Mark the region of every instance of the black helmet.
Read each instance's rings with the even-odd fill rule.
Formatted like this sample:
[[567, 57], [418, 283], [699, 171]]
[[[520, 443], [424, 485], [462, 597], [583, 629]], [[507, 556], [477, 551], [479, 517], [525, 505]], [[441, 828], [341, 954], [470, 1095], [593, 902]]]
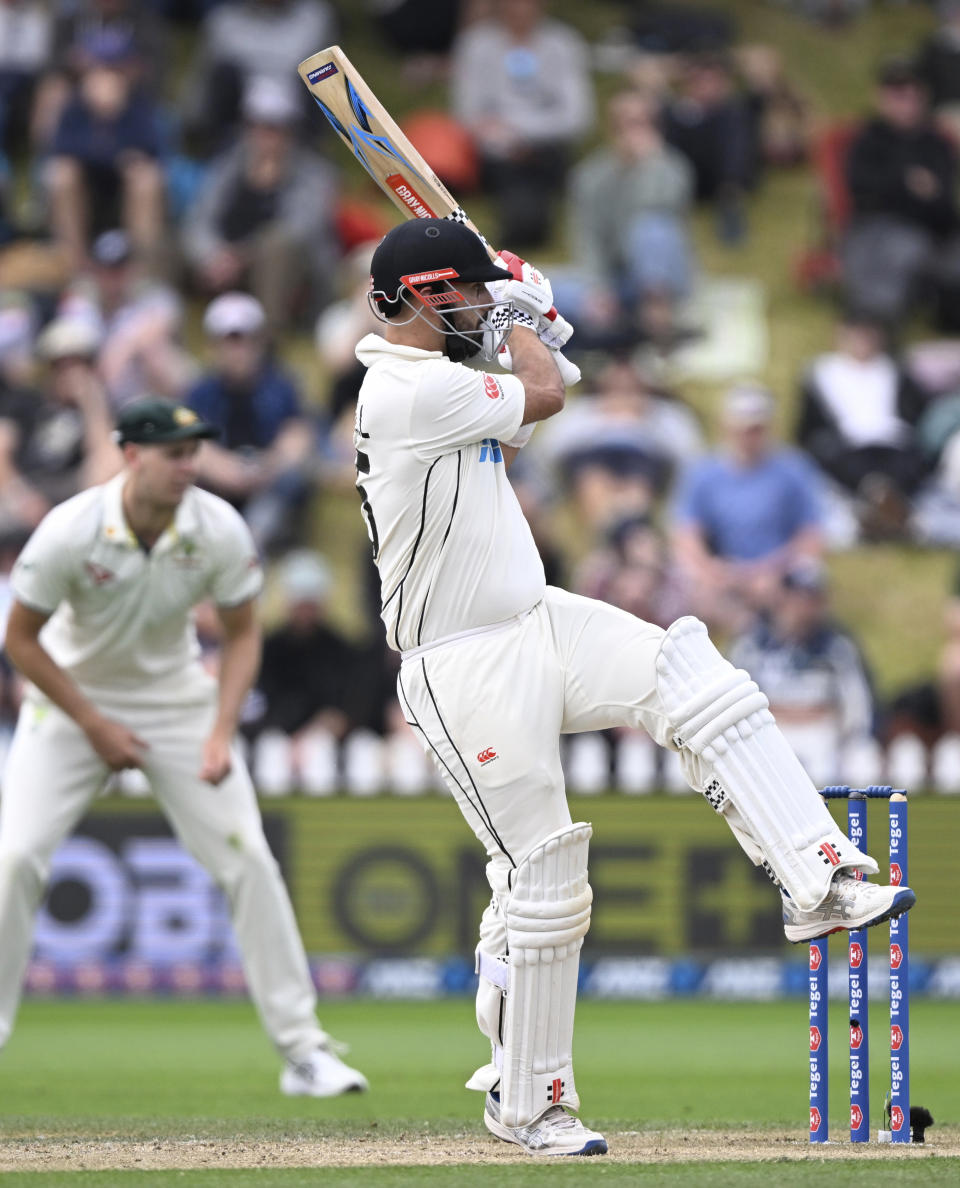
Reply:
[[383, 316], [391, 317], [400, 310], [400, 287], [440, 281], [483, 282], [510, 279], [511, 274], [491, 261], [484, 243], [476, 233], [465, 225], [452, 219], [411, 219], [395, 227], [383, 238], [374, 253], [371, 266], [371, 291], [378, 312]]

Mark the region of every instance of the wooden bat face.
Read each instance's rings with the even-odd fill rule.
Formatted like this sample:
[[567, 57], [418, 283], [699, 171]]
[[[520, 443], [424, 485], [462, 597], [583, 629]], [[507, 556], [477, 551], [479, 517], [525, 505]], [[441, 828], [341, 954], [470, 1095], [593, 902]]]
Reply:
[[451, 218], [477, 229], [424, 159], [378, 101], [357, 70], [337, 45], [310, 56], [299, 65], [299, 73], [321, 111], [361, 165], [406, 217]]

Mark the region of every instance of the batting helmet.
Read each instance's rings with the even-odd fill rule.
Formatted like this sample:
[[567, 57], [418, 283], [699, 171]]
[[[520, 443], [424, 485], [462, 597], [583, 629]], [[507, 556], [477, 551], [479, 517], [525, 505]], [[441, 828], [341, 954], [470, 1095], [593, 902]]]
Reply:
[[394, 316], [401, 309], [400, 292], [402, 287], [441, 281], [482, 282], [510, 279], [511, 273], [492, 262], [480, 237], [464, 224], [448, 219], [412, 219], [393, 228], [381, 241], [374, 253], [371, 268], [371, 291], [379, 312], [386, 317]]

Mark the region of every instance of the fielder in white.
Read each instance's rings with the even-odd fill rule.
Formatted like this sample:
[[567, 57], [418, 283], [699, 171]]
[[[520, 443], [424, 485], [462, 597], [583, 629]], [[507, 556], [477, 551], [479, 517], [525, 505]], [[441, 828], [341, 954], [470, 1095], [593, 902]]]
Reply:
[[[13, 604], [5, 641], [9, 658], [30, 681], [3, 776], [0, 818], [0, 1048], [11, 1032], [31, 943], [34, 919], [54, 853], [114, 771], [141, 767], [178, 837], [226, 892], [249, 986], [264, 1028], [285, 1060], [280, 1089], [290, 1095], [328, 1096], [368, 1087], [364, 1076], [340, 1061], [316, 1018], [314, 989], [285, 885], [265, 839], [252, 784], [233, 742], [239, 710], [259, 665], [260, 633], [254, 607], [263, 580], [253, 541], [240, 515], [224, 501], [193, 486], [201, 440], [217, 434], [190, 409], [150, 399], [129, 406], [122, 412], [117, 433], [126, 468], [113, 480], [79, 494], [49, 512], [24, 548], [12, 572]], [[219, 683], [202, 669], [190, 609], [207, 598], [215, 602], [224, 633]]]
[[[580, 1108], [571, 1061], [579, 954], [592, 912], [587, 862], [591, 826], [571, 821], [558, 751], [561, 733], [643, 726], [657, 742], [680, 752], [688, 781], [725, 818], [743, 848], [781, 889], [787, 937], [795, 941], [878, 922], [913, 905], [913, 891], [861, 882], [854, 873], [877, 874], [877, 862], [850, 846], [785, 742], [754, 682], [719, 655], [698, 619], [680, 618], [666, 632], [606, 604], [545, 586], [542, 563], [505, 471], [538, 422], [561, 411], [570, 364], [555, 352], [572, 330], [545, 315], [552, 305], [549, 283], [513, 256], [509, 271], [491, 264], [477, 235], [456, 221], [410, 220], [387, 234], [373, 256], [371, 304], [386, 328], [361, 340], [356, 355], [367, 368], [356, 416], [357, 484], [382, 583], [382, 614], [390, 645], [403, 654], [398, 684], [401, 705], [487, 853], [492, 899], [479, 927], [477, 1021], [491, 1045], [491, 1061], [473, 1074], [467, 1087], [486, 1092], [484, 1121], [492, 1133], [534, 1155], [604, 1154], [607, 1141], [568, 1111]], [[491, 374], [462, 365], [472, 355], [499, 361], [511, 374]]]

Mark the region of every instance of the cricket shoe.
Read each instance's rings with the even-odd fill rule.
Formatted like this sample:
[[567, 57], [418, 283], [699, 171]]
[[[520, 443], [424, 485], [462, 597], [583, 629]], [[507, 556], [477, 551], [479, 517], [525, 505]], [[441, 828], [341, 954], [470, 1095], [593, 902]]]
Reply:
[[307, 1060], [296, 1062], [290, 1061], [284, 1067], [280, 1080], [280, 1091], [287, 1096], [331, 1097], [351, 1092], [363, 1092], [369, 1088], [367, 1079], [358, 1071], [348, 1066], [335, 1054], [323, 1048], [317, 1048]]
[[873, 926], [893, 917], [897, 917], [909, 910], [916, 902], [916, 895], [909, 887], [873, 884], [842, 871], [834, 877], [827, 895], [816, 908], [806, 911], [799, 909], [790, 897], [782, 893], [784, 929], [787, 940], [796, 943], [818, 939], [842, 930], [857, 930]]
[[511, 1128], [502, 1123], [499, 1097], [493, 1093], [487, 1093], [484, 1117], [485, 1125], [492, 1134], [506, 1142], [514, 1143], [531, 1156], [593, 1156], [607, 1153], [607, 1142], [602, 1135], [589, 1129], [577, 1118], [558, 1105], [551, 1106], [546, 1112], [533, 1122], [521, 1127]]

